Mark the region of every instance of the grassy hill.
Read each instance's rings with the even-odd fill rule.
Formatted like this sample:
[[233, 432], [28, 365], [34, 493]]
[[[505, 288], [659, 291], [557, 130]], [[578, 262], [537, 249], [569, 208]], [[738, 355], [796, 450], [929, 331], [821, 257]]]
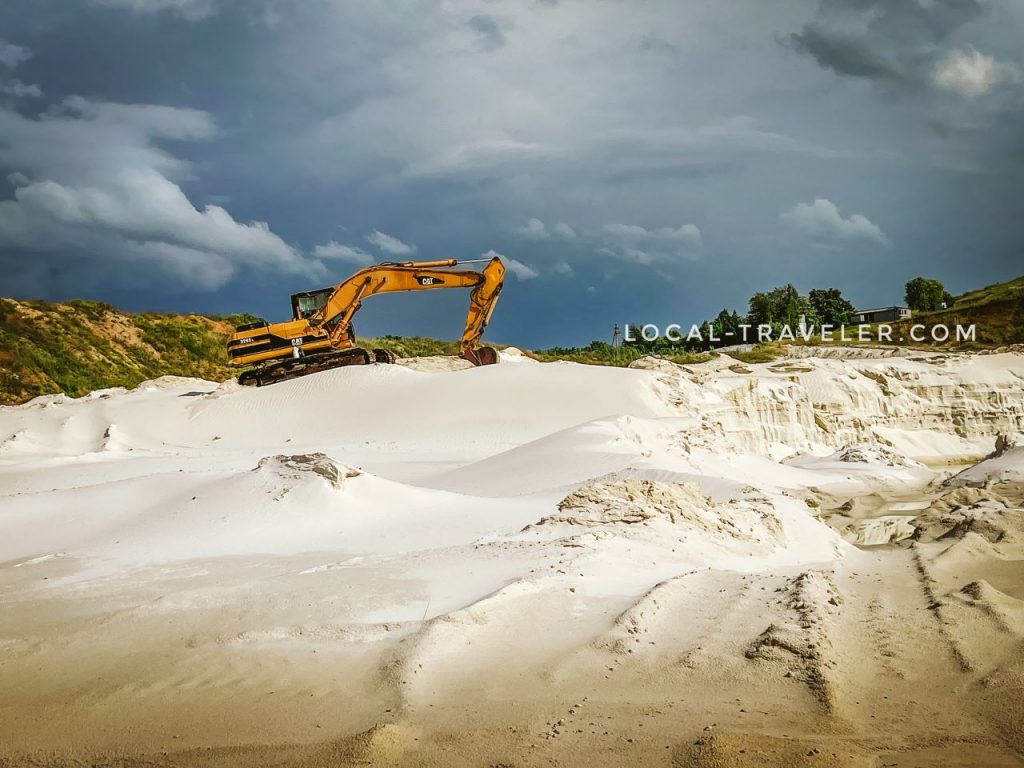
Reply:
[[200, 377], [220, 381], [232, 375], [227, 366], [225, 339], [242, 317], [205, 317], [194, 315], [128, 314], [102, 303], [90, 301], [74, 301], [62, 303], [0, 299], [0, 404], [20, 403], [41, 394], [62, 392], [78, 397], [95, 389], [116, 386], [132, 387], [144, 380], [167, 374]]
[[1012, 280], [987, 286], [956, 297], [953, 306], [945, 310], [916, 313], [909, 323], [894, 324], [895, 333], [907, 333], [911, 324], [920, 324], [929, 328], [934, 325], [946, 325], [951, 328], [956, 324], [976, 326], [977, 342], [974, 346], [989, 347], [1024, 343], [1024, 275]]

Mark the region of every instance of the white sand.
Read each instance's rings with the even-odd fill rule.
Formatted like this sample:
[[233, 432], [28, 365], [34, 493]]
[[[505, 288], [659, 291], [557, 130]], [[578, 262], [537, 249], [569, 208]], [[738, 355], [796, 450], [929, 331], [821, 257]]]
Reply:
[[498, 366], [468, 370], [444, 360], [337, 370], [261, 389], [172, 377], [74, 400], [58, 395], [0, 410], [0, 765], [43, 751], [80, 760], [114, 753], [178, 765], [400, 764], [783, 765], [1019, 765], [1023, 753], [1024, 527], [1019, 507], [1024, 461], [1024, 356], [1008, 355], [802, 359], [752, 366], [725, 359], [686, 368], [652, 360], [624, 369], [537, 363], [511, 350]]

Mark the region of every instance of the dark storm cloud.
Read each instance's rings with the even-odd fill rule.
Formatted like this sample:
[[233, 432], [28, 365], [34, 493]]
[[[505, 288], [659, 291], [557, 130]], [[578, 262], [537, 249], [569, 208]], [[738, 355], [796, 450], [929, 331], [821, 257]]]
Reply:
[[498, 22], [492, 15], [474, 15], [469, 19], [468, 23], [471, 29], [479, 35], [482, 47], [487, 50], [493, 50], [506, 44], [506, 37]]
[[986, 8], [976, 0], [821, 0], [817, 18], [803, 26], [803, 30], [780, 38], [783, 44], [814, 59], [823, 67], [842, 75], [864, 78], [903, 88], [923, 88], [932, 84], [932, 73], [939, 60], [947, 51], [947, 42], [952, 34], [984, 13]]
[[[59, 3], [10, 0], [0, 5], [1, 60], [0, 91], [0, 293], [129, 300], [130, 307], [287, 314], [287, 293], [331, 282], [374, 260], [500, 253], [515, 268], [492, 327], [497, 340], [527, 344], [586, 342], [623, 317], [696, 321], [781, 281], [804, 280], [801, 289], [836, 284], [865, 304], [897, 300], [878, 293], [921, 272], [945, 279], [953, 290], [1004, 277], [1019, 257], [1024, 232], [1015, 208], [1021, 141], [1020, 25], [1012, 4], [961, 2], [829, 0], [809, 10], [806, 0], [636, 3], [533, 0], [412, 0], [353, 3], [340, 0], [69, 0]], [[463, 298], [451, 297], [451, 314], [422, 310], [416, 299], [394, 303], [379, 317], [369, 307], [360, 330], [453, 335]]]
[[670, 55], [676, 55], [679, 51], [678, 47], [669, 42], [654, 35], [645, 35], [640, 42], [639, 46], [640, 50], [648, 52]]
[[818, 23], [812, 23], [805, 26], [802, 32], [791, 35], [783, 41], [795, 51], [811, 56], [822, 66], [843, 75], [908, 84], [912, 82], [906, 67], [903, 63], [892, 60], [876, 48], [863, 36], [854, 36], [836, 32]]
[[[868, 79], [890, 92], [923, 94], [931, 98], [915, 102], [931, 132], [942, 141], [931, 162], [966, 169], [987, 169], [1003, 179], [1020, 152], [1024, 123], [1021, 94], [1022, 76], [1021, 62], [1011, 59], [1013, 48], [1004, 47], [1004, 52], [991, 51], [985, 40], [997, 37], [985, 24], [991, 20], [992, 6], [973, 0], [821, 0], [816, 18], [803, 26], [802, 30], [779, 39], [787, 47], [816, 61], [820, 66], [841, 76]], [[996, 178], [994, 184], [1007, 183]]]

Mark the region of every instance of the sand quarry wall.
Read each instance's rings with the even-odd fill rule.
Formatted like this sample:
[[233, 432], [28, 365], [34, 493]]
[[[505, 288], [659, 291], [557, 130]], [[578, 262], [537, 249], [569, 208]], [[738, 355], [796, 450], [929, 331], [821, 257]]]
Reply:
[[972, 460], [991, 450], [998, 434], [1012, 434], [1024, 429], [1024, 356], [1010, 353], [983, 355], [933, 355], [847, 360], [812, 358], [786, 360], [764, 365], [747, 365], [726, 357], [701, 365], [683, 367], [652, 358], [641, 359], [632, 366], [656, 372], [664, 398], [682, 410], [699, 417], [703, 431], [716, 434], [732, 448], [777, 456], [796, 451], [819, 451], [865, 442], [883, 443], [921, 461], [949, 463]]

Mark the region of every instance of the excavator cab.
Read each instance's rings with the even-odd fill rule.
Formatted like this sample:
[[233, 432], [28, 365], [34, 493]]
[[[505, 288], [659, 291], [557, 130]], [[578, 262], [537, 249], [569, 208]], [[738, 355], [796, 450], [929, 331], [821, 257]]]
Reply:
[[307, 319], [322, 308], [326, 303], [334, 291], [336, 287], [331, 287], [297, 293], [291, 296], [291, 301], [293, 312], [293, 319], [298, 320]]

